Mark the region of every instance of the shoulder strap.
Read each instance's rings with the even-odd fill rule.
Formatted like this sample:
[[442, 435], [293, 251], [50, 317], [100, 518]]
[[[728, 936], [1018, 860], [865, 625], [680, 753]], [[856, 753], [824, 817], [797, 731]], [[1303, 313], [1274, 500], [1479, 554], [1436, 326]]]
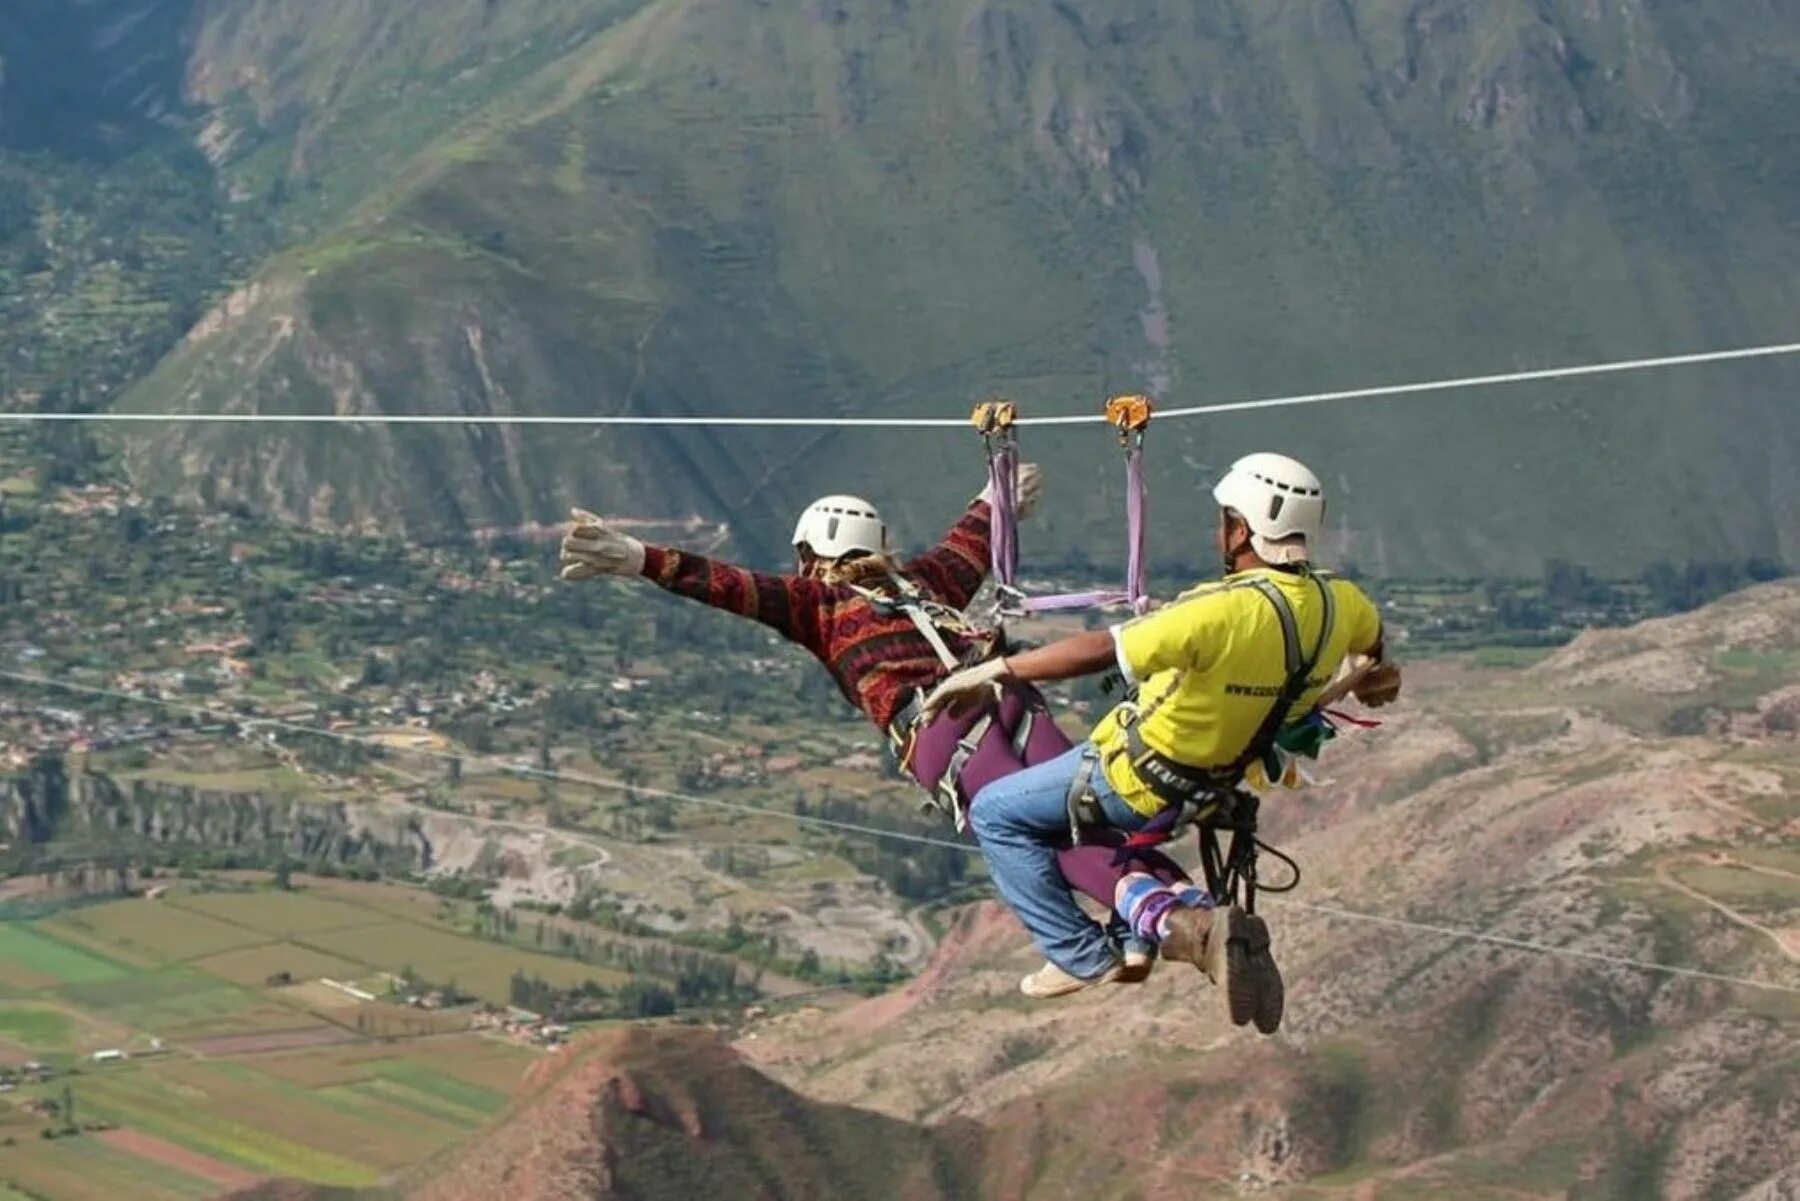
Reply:
[[1329, 583], [1308, 572], [1308, 576], [1319, 588], [1323, 607], [1319, 637], [1310, 654], [1303, 657], [1296, 616], [1291, 605], [1277, 587], [1266, 579], [1258, 577], [1252, 582], [1275, 610], [1283, 635], [1286, 678], [1273, 704], [1245, 749], [1231, 765], [1230, 773], [1236, 777], [1268, 753], [1293, 705], [1305, 692], [1308, 681], [1331, 638], [1335, 621], [1335, 600]]
[[850, 585], [851, 590], [877, 606], [898, 610], [904, 613], [930, 645], [944, 667], [951, 672], [959, 670], [963, 663], [950, 650], [940, 630], [922, 602], [917, 588], [897, 573], [888, 573], [898, 595], [891, 597], [872, 589]]

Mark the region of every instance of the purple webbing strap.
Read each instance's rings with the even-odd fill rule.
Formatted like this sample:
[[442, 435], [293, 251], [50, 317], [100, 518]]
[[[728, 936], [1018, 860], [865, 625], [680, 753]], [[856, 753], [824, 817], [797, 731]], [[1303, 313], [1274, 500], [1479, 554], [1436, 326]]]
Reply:
[[1095, 590], [1092, 591], [1044, 596], [1026, 597], [1021, 605], [1026, 611], [1033, 613], [1097, 607], [1127, 602], [1130, 598], [1124, 593], [1114, 590]]
[[1142, 613], [1148, 599], [1146, 537], [1147, 490], [1141, 460], [1142, 444], [1135, 441], [1126, 449], [1127, 471], [1127, 521], [1128, 555], [1126, 587], [1131, 608]]
[[[1141, 462], [1141, 445], [1135, 442], [1127, 447], [1127, 527], [1128, 555], [1125, 591], [1101, 590], [1024, 598], [1021, 606], [1028, 614], [1098, 607], [1126, 603], [1136, 612], [1143, 613], [1148, 600], [1146, 538], [1147, 491]], [[999, 553], [997, 536], [994, 542], [996, 558]], [[1012, 547], [1016, 569], [1016, 541]], [[1010, 584], [1012, 580], [1008, 576], [1000, 582]]]
[[1002, 441], [997, 449], [990, 449], [988, 464], [992, 515], [990, 538], [990, 550], [992, 573], [997, 583], [1008, 590], [1015, 587], [1019, 556], [1015, 489], [1017, 482], [1017, 446], [1009, 437]]

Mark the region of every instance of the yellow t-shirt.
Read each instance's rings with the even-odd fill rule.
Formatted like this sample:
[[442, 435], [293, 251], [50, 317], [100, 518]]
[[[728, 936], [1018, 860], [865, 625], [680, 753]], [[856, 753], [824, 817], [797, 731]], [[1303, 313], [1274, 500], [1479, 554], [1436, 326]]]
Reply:
[[[1295, 613], [1302, 657], [1310, 654], [1320, 635], [1323, 610], [1320, 581], [1332, 589], [1335, 611], [1333, 629], [1314, 666], [1306, 690], [1284, 720], [1304, 716], [1349, 654], [1370, 652], [1381, 640], [1381, 621], [1374, 603], [1352, 582], [1262, 568], [1239, 573], [1193, 590], [1163, 608], [1113, 629], [1117, 661], [1127, 683], [1140, 685], [1137, 700], [1141, 735], [1147, 748], [1194, 768], [1227, 767], [1248, 747], [1287, 678], [1285, 645], [1276, 608], [1249, 580], [1263, 577], [1279, 588]], [[1129, 756], [1119, 708], [1112, 710], [1092, 732], [1108, 782], [1127, 805], [1143, 815], [1154, 815], [1163, 804], [1138, 778]]]

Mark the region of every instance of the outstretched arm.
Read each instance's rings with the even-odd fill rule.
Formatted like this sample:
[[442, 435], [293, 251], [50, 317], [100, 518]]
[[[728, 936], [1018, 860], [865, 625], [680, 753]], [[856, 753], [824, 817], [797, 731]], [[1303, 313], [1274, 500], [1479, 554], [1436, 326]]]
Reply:
[[990, 561], [991, 508], [985, 498], [977, 498], [938, 544], [906, 563], [902, 570], [905, 575], [921, 584], [935, 599], [960, 610], [969, 604], [988, 574]]
[[806, 577], [758, 572], [673, 548], [646, 546], [643, 575], [665, 590], [762, 623], [784, 637], [820, 654], [824, 653], [823, 618], [825, 586]]
[[[940, 543], [904, 565], [904, 573], [922, 583], [939, 601], [959, 609], [966, 607], [980, 588], [990, 569], [993, 513], [989, 486], [982, 491]], [[1035, 509], [1041, 490], [1041, 472], [1037, 465], [1028, 463], [1019, 466], [1015, 513], [1021, 520]]]
[[1100, 672], [1114, 666], [1116, 659], [1114, 638], [1110, 631], [1102, 629], [1074, 635], [1005, 659], [1009, 678], [1022, 682], [1044, 682], [1068, 679]]
[[729, 612], [756, 620], [819, 654], [824, 652], [822, 611], [827, 597], [824, 585], [804, 577], [761, 573], [671, 548], [647, 545], [607, 525], [600, 517], [582, 510], [573, 510], [574, 523], [561, 544], [561, 579], [574, 582], [602, 575], [643, 576], [667, 590]]
[[979, 704], [1003, 682], [1042, 682], [1073, 678], [1104, 670], [1115, 663], [1114, 641], [1110, 632], [1102, 630], [1075, 635], [1011, 657], [993, 659], [955, 673], [939, 684], [926, 698], [923, 708], [927, 719], [944, 709], [959, 713]]

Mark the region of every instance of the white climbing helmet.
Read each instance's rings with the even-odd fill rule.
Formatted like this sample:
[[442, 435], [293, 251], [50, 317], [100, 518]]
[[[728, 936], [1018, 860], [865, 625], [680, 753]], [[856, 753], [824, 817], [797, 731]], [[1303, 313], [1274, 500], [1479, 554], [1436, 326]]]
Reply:
[[860, 498], [846, 495], [832, 495], [815, 500], [800, 516], [793, 537], [793, 546], [808, 548], [815, 556], [825, 559], [837, 559], [856, 552], [871, 554], [886, 553], [890, 547], [887, 528], [875, 506]]
[[1252, 547], [1260, 558], [1273, 565], [1307, 561], [1323, 530], [1325, 501], [1320, 480], [1309, 468], [1291, 457], [1261, 451], [1239, 459], [1212, 492], [1218, 504], [1241, 515], [1250, 528]]

